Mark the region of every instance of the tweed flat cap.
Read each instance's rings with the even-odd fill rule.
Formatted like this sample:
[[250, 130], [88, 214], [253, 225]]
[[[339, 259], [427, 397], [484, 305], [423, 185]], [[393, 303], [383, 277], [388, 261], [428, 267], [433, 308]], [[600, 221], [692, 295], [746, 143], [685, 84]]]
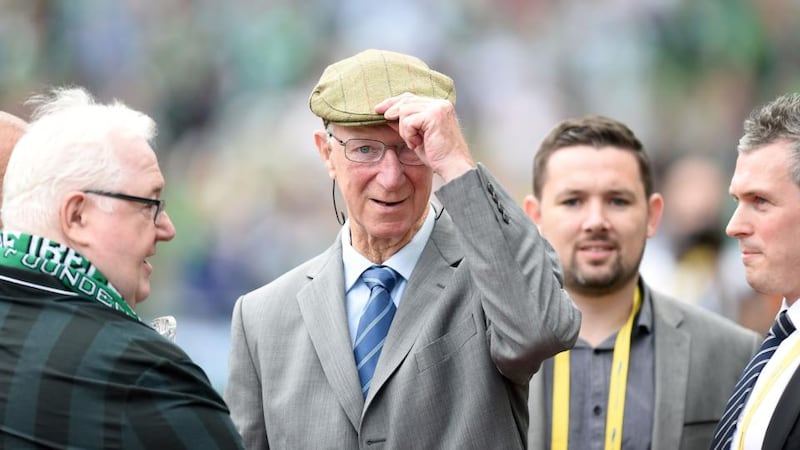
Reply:
[[376, 114], [374, 107], [384, 99], [407, 92], [422, 96], [445, 99], [455, 104], [455, 90], [453, 80], [449, 77], [431, 69], [422, 61], [415, 57], [390, 51], [370, 49], [332, 64], [325, 69], [318, 83], [314, 88], [309, 99], [311, 111], [325, 121], [347, 126], [373, 125], [387, 123], [382, 114]]

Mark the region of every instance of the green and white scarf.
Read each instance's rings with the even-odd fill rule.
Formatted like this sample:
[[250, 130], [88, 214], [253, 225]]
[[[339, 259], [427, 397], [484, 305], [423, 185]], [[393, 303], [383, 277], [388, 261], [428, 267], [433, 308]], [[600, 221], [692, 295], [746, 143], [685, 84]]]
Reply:
[[63, 244], [35, 235], [4, 230], [0, 232], [0, 265], [38, 272], [57, 278], [66, 287], [77, 294], [94, 300], [108, 307], [121, 312], [138, 321], [140, 320], [137, 314], [124, 300], [121, 295], [97, 269], [93, 264], [74, 250]]

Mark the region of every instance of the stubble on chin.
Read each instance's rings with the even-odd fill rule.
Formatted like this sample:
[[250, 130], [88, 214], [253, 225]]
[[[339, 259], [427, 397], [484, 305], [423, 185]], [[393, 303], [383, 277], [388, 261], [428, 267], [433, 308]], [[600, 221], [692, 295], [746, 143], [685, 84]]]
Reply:
[[569, 266], [565, 268], [565, 284], [568, 290], [572, 290], [586, 296], [603, 296], [614, 292], [620, 289], [631, 278], [626, 273], [619, 259], [615, 259], [611, 264], [604, 266], [592, 266], [587, 264], [588, 267], [582, 267], [574, 257]]

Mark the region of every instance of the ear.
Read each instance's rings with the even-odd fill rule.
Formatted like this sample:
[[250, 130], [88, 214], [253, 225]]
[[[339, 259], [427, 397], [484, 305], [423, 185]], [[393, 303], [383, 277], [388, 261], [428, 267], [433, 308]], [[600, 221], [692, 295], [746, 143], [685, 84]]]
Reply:
[[538, 224], [541, 218], [541, 212], [539, 199], [530, 194], [524, 198], [523, 203], [523, 208], [525, 212], [528, 216], [534, 223]]
[[66, 195], [62, 201], [59, 210], [59, 224], [61, 229], [62, 235], [66, 237], [68, 242], [77, 247], [82, 246], [87, 246], [91, 241], [90, 237], [91, 235], [89, 228], [90, 217], [89, 213], [92, 208], [86, 194], [78, 191], [74, 191]]
[[662, 195], [658, 193], [653, 193], [650, 197], [648, 201], [647, 238], [653, 237], [656, 233], [663, 214], [664, 202]]
[[318, 131], [314, 133], [315, 145], [322, 160], [331, 179], [335, 179], [335, 168], [331, 159], [331, 154], [332, 150], [326, 131]]

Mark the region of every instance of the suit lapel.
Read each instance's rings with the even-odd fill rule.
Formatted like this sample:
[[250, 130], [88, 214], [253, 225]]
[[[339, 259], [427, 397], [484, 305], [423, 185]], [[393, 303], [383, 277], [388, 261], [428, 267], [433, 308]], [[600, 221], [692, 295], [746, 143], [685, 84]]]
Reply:
[[798, 421], [798, 416], [800, 416], [800, 378], [800, 370], [796, 370], [779, 400], [774, 413], [768, 425], [763, 444], [763, 449], [778, 449], [783, 448], [788, 442], [789, 436]]
[[431, 310], [436, 307], [437, 301], [446, 287], [458, 262], [462, 257], [459, 252], [451, 219], [445, 212], [437, 219], [431, 235], [410, 278], [400, 306], [397, 311], [378, 362], [364, 410], [368, 408], [372, 399], [407, 357], [422, 328], [419, 323], [430, 315]]
[[648, 289], [648, 294], [652, 300], [654, 323], [655, 355], [655, 404], [652, 442], [654, 450], [679, 448], [685, 413], [685, 402], [688, 378], [691, 338], [689, 334], [680, 328], [683, 318], [682, 312], [666, 307], [664, 303], [659, 301], [657, 297], [650, 294]]
[[341, 405], [355, 429], [359, 428], [363, 402], [349, 336], [345, 307], [341, 244], [341, 240], [337, 238], [336, 242], [319, 261], [319, 263], [311, 267], [308, 274], [310, 281], [297, 295], [300, 311], [325, 375]]

